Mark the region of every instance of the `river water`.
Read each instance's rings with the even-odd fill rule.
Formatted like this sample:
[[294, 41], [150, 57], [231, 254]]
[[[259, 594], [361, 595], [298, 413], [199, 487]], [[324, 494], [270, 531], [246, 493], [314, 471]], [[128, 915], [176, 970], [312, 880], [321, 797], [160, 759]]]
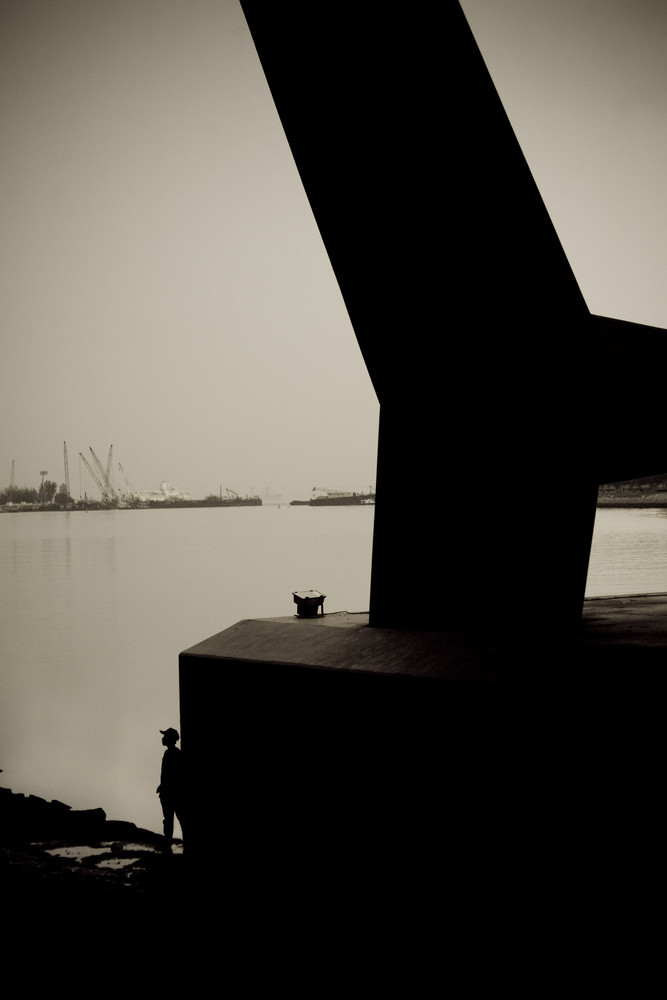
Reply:
[[[373, 506], [318, 508], [265, 505], [261, 507], [11, 514], [0, 514], [0, 616], [2, 649], [0, 684], [0, 784], [17, 792], [58, 799], [77, 809], [103, 807], [109, 819], [125, 819], [159, 832], [162, 820], [156, 790], [162, 751], [159, 730], [179, 725], [178, 653], [244, 618], [287, 616], [294, 613], [293, 590], [316, 589], [326, 594], [325, 612], [368, 610], [373, 518]], [[587, 591], [587, 596], [667, 591], [667, 510], [598, 510]], [[220, 761], [220, 779], [224, 783], [225, 761]]]
[[0, 514], [0, 613], [2, 650], [0, 688], [0, 784], [17, 792], [58, 799], [76, 808], [102, 807], [110, 819], [128, 819], [147, 829], [161, 830], [161, 812], [156, 794], [162, 749], [159, 730], [179, 726], [178, 653], [244, 618], [288, 616], [296, 611], [291, 592], [315, 588], [326, 594], [324, 611], [368, 610], [373, 507], [318, 508], [263, 505], [256, 507]]

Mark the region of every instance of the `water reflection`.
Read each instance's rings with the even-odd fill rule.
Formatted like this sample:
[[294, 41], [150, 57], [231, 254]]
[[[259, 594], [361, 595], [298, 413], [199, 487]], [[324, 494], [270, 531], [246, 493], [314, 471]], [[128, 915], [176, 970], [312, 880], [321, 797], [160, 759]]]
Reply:
[[586, 591], [586, 597], [628, 594], [667, 592], [667, 510], [661, 508], [637, 509], [604, 508], [597, 510]]
[[[373, 507], [311, 509], [266, 507], [231, 510], [103, 512], [59, 514], [0, 515], [0, 628], [4, 645], [0, 680], [0, 750], [3, 785], [23, 793], [68, 802], [75, 810], [102, 807], [111, 819], [132, 821], [140, 828], [161, 833], [162, 817], [156, 794], [162, 752], [154, 737], [167, 720], [178, 721], [178, 653], [243, 619], [294, 615], [293, 591], [316, 589], [326, 593], [329, 611], [368, 611], [373, 521]], [[667, 510], [598, 509], [586, 592], [589, 596], [667, 592]]]
[[321, 509], [266, 506], [248, 509], [0, 514], [0, 628], [3, 639], [3, 662], [0, 677], [0, 748], [3, 785], [19, 792], [67, 802], [75, 809], [103, 807], [109, 818], [133, 822], [140, 828], [161, 833], [162, 815], [156, 792], [162, 752], [154, 737], [167, 720], [179, 721], [178, 652], [246, 618], [294, 614], [292, 591], [319, 587], [327, 593], [330, 610], [367, 611], [373, 520], [372, 507]]

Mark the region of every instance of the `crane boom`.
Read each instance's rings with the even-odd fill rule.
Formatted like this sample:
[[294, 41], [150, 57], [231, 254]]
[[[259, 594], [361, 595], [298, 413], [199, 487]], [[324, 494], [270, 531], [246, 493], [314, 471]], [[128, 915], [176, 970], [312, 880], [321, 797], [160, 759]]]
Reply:
[[96, 468], [99, 474], [100, 480], [97, 480], [101, 490], [105, 499], [117, 499], [117, 496], [110, 482], [108, 481], [106, 472], [99, 459], [91, 447], [89, 446]]
[[112, 495], [114, 492], [111, 478], [112, 462], [112, 455], [113, 445], [111, 444], [109, 449], [107, 465], [105, 477], [105, 482], [109, 490]]
[[68, 456], [66, 442], [64, 442], [64, 464], [65, 482], [66, 492], [69, 497], [70, 491], [70, 482], [69, 475]]
[[96, 455], [91, 446], [88, 447], [90, 451], [98, 474], [103, 483], [105, 476], [105, 472], [103, 467], [99, 459]]
[[79, 453], [80, 457], [83, 461], [86, 467], [102, 493], [103, 498], [106, 497], [106, 493], [105, 488], [97, 474], [85, 457], [82, 453]]
[[123, 475], [125, 482], [127, 487], [128, 495], [132, 495], [134, 491], [130, 483], [126, 472], [121, 463], [118, 463], [118, 468]]

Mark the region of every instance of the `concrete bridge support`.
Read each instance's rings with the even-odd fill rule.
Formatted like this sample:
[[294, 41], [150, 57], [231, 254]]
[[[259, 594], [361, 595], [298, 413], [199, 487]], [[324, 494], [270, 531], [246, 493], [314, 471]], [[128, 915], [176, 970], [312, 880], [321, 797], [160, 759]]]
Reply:
[[[505, 873], [540, 872], [554, 891], [564, 858], [590, 854], [583, 840], [571, 841], [572, 824], [592, 821], [590, 781], [601, 790], [599, 833], [612, 805], [613, 719], [643, 736], [641, 760], [647, 760], [646, 691], [662, 690], [658, 673], [634, 697], [635, 712], [620, 708], [643, 649], [614, 659], [613, 644], [567, 646], [579, 633], [598, 483], [664, 471], [662, 392], [667, 364], [667, 333], [591, 315], [458, 3], [411, 6], [407, 23], [383, 5], [241, 2], [248, 24], [379, 399], [381, 409], [371, 595], [368, 622], [244, 622], [180, 655], [182, 741], [193, 777], [193, 800], [185, 850], [196, 860], [213, 834], [229, 841], [229, 875], [239, 899], [250, 885], [252, 899], [295, 890], [349, 917], [390, 898], [423, 907], [434, 886], [469, 902]], [[603, 404], [623, 393], [623, 418], [611, 432], [599, 416]], [[614, 679], [612, 703], [602, 697], [607, 658]], [[409, 497], [433, 489], [427, 515]], [[624, 761], [636, 773], [638, 751]]]

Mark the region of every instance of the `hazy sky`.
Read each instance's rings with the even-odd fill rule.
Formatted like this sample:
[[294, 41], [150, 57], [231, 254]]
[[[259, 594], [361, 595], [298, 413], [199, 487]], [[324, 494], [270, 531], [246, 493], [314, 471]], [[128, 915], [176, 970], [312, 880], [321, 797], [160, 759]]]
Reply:
[[[223, 488], [302, 495], [317, 486], [363, 487], [374, 483], [378, 407], [373, 390], [236, 0], [3, 0], [0, 4], [0, 345], [0, 485], [8, 485], [14, 458], [16, 485], [38, 485], [42, 468], [59, 484], [63, 478], [63, 441], [67, 441], [72, 492], [98, 493], [85, 468], [80, 482], [78, 453], [92, 446], [105, 465], [110, 443], [135, 488], [156, 489], [163, 479], [197, 496]], [[667, 328], [667, 5], [661, 0], [464, 0], [463, 5], [592, 311]]]
[[667, 328], [667, 4], [662, 0], [463, 0], [462, 5], [591, 311], [602, 315]]
[[[0, 51], [2, 164], [0, 301], [2, 342], [0, 485], [8, 485], [14, 458], [16, 485], [39, 485], [41, 468], [59, 483], [63, 480], [63, 441], [67, 442], [72, 492], [78, 496], [80, 450], [89, 458], [91, 445], [105, 466], [110, 444], [134, 488], [157, 489], [163, 479], [198, 496], [223, 489], [308, 493], [313, 486], [374, 485], [378, 406], [346, 312], [287, 145], [237, 1], [225, 0], [1, 0]], [[100, 493], [84, 468], [83, 488], [96, 497]]]

